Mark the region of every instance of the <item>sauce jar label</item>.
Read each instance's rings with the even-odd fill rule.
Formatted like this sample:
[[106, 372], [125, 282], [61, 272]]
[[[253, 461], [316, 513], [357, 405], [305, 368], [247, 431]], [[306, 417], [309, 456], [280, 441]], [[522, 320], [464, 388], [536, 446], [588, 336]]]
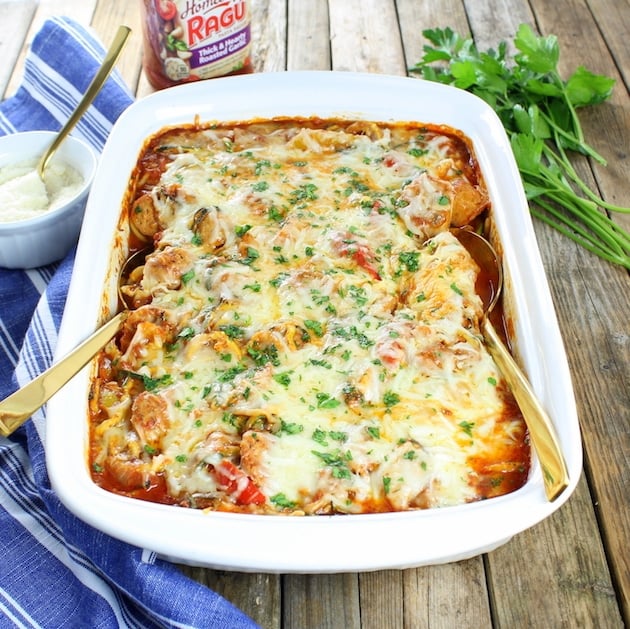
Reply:
[[143, 0], [145, 15], [144, 27], [145, 35], [145, 70], [152, 84], [159, 88], [178, 83], [242, 72], [251, 71], [250, 51], [251, 45], [251, 19], [249, 3], [245, 0]]

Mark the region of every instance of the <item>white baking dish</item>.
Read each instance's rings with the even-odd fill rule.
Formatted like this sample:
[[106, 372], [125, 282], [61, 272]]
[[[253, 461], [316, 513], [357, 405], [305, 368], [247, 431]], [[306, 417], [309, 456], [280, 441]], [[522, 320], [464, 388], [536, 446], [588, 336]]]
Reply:
[[468, 505], [405, 513], [341, 516], [292, 517], [213, 513], [143, 502], [109, 493], [92, 483], [86, 462], [88, 368], [81, 373], [49, 403], [46, 445], [50, 478], [63, 503], [80, 518], [111, 535], [176, 561], [217, 568], [250, 571], [317, 573], [411, 567], [460, 560], [496, 548], [516, 534], [546, 518], [567, 500], [578, 482], [582, 463], [581, 442], [570, 376], [564, 350], [517, 168], [501, 123], [486, 104], [466, 92], [416, 79], [376, 75], [324, 72], [299, 72], [240, 76], [196, 83], [159, 92], [132, 105], [117, 122], [105, 148], [89, 199], [57, 351], [59, 357], [69, 351], [109, 314], [103, 303], [104, 286], [115, 287], [115, 278], [108, 267], [120, 210], [131, 172], [145, 139], [164, 126], [201, 120], [244, 120], [285, 115], [361, 118], [372, 120], [411, 120], [452, 125], [467, 134], [472, 140], [490, 192], [496, 228], [504, 254], [517, 351], [535, 389], [555, 423], [569, 471], [571, 485], [553, 504], [546, 500], [539, 463], [534, 459], [527, 484], [512, 494]]

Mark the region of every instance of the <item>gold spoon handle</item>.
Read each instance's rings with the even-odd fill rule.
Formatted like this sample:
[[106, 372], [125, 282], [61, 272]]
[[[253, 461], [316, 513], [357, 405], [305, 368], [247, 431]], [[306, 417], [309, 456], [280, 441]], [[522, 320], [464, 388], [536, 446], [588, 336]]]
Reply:
[[0, 435], [8, 436], [21, 425], [38, 409], [42, 406], [62, 387], [87, 364], [92, 357], [114, 336], [119, 329], [127, 313], [123, 312], [118, 314], [62, 359], [52, 366], [26, 385], [0, 402]]
[[89, 107], [101, 89], [103, 85], [109, 76], [124, 46], [131, 31], [130, 27], [124, 26], [120, 26], [114, 39], [109, 49], [106, 54], [99, 70], [88, 87], [83, 97], [72, 114], [41, 158], [38, 165], [37, 170], [41, 178], [50, 159], [59, 146], [70, 132]]
[[549, 501], [555, 500], [564, 490], [568, 486], [569, 480], [567, 468], [561, 452], [557, 435], [550, 418], [541, 405], [520, 368], [508, 351], [487, 316], [482, 323], [482, 330], [488, 350], [508, 383], [526, 421], [534, 448], [538, 456], [541, 465], [546, 495]]

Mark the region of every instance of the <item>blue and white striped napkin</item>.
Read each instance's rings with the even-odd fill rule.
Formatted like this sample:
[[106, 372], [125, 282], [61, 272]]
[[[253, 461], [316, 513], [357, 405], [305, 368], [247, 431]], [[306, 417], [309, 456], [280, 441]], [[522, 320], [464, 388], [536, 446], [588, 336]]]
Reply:
[[[0, 438], [0, 627], [102, 627], [207, 627], [231, 629], [256, 626], [249, 618], [217, 594], [182, 575], [174, 565], [156, 558], [154, 554], [111, 538], [80, 521], [66, 510], [50, 487], [45, 465], [44, 449], [36, 427], [46, 421], [43, 409], [9, 438]], [[37, 129], [58, 130], [80, 98], [104, 55], [104, 49], [92, 33], [68, 18], [49, 19], [34, 38], [26, 63], [23, 82], [16, 94], [0, 104], [0, 134]], [[60, 263], [27, 271], [0, 270], [0, 398], [5, 396], [38, 374], [51, 363], [74, 260], [74, 252]], [[79, 123], [74, 133], [101, 150], [113, 123], [132, 101], [132, 95], [115, 72], [87, 114]]]

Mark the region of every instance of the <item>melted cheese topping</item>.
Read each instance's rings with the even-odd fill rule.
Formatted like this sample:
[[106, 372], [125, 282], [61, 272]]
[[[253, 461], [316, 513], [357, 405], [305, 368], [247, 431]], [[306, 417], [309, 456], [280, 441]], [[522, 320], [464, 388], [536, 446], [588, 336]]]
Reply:
[[113, 491], [186, 506], [265, 513], [359, 513], [449, 506], [505, 493], [523, 484], [530, 464], [524, 423], [478, 332], [483, 305], [474, 290], [478, 268], [448, 228], [466, 223], [487, 208], [487, 197], [470, 148], [461, 134], [443, 127], [326, 121], [274, 121], [199, 129], [171, 130], [152, 140], [140, 163], [129, 219], [136, 233], [153, 238], [156, 248], [127, 290], [137, 304], [121, 336], [103, 352], [93, 386], [91, 458], [96, 482]]

